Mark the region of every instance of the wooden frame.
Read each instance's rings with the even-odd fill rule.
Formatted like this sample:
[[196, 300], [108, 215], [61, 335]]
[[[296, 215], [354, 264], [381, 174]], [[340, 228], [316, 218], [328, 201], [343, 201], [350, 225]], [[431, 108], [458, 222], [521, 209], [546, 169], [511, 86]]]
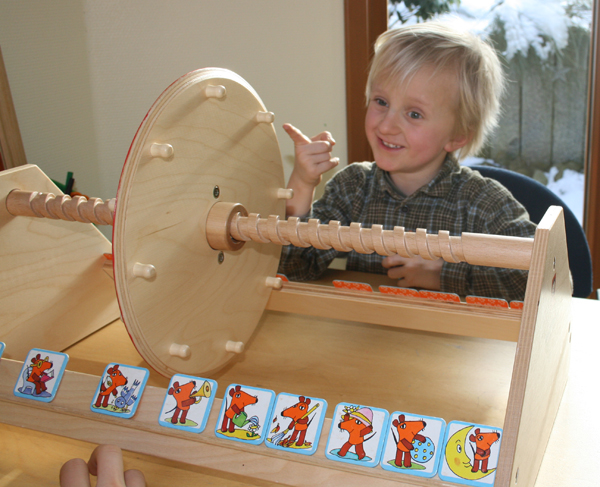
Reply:
[[26, 160], [25, 153], [17, 120], [9, 85], [1, 50], [0, 48], [0, 170], [7, 169], [26, 164]]
[[[15, 397], [11, 392], [22, 362], [3, 359], [0, 363], [0, 403], [3, 423], [30, 428], [33, 424], [41, 431], [99, 443], [116, 441], [124, 449], [280, 483], [284, 474], [287, 485], [325, 484], [344, 485], [400, 485], [440, 486], [448, 484], [437, 479], [417, 480], [381, 470], [339, 465], [324, 458], [323, 451], [326, 442], [322, 441], [316, 455], [307, 458], [258, 446], [242, 445], [217, 439], [213, 432], [219, 405], [217, 400], [204, 433], [200, 435], [174, 433], [159, 427], [156, 420], [165, 392], [162, 388], [147, 387], [137, 414], [131, 421], [102, 417], [89, 412], [89, 398], [81, 393], [85, 390], [94, 390], [99, 378], [67, 371], [58, 395], [52, 403], [40, 404]], [[495, 486], [533, 485], [539, 469], [567, 379], [570, 348], [570, 284], [562, 208], [552, 207], [539, 225], [532, 250], [528, 284], [521, 318], [510, 390], [503, 430], [504, 434]], [[302, 306], [302, 300], [320, 290], [307, 289], [298, 291], [291, 301]], [[280, 291], [273, 290], [268, 309], [277, 309]], [[365, 303], [346, 301], [351, 314], [363, 307]], [[408, 310], [415, 303], [398, 298], [398, 302]], [[482, 329], [486, 328], [486, 319], [477, 315], [476, 320]], [[450, 314], [441, 309], [435, 322]], [[510, 321], [516, 320], [513, 312], [505, 317]], [[325, 301], [330, 300], [328, 293], [321, 289]], [[323, 427], [326, 436], [331, 420]], [[475, 319], [464, 314], [463, 320]]]
[[344, 0], [345, 26], [346, 96], [347, 122], [348, 161], [352, 162], [372, 160], [372, 153], [364, 132], [364, 122], [366, 111], [365, 90], [370, 60], [372, 56], [374, 43], [379, 34], [387, 30], [387, 0]]
[[588, 114], [588, 130], [586, 179], [584, 217], [584, 226], [592, 256], [593, 278], [593, 289], [600, 289], [600, 224], [599, 220], [600, 215], [600, 90], [600, 8], [598, 0], [594, 0], [593, 31], [591, 51], [591, 63], [589, 89], [590, 108]]

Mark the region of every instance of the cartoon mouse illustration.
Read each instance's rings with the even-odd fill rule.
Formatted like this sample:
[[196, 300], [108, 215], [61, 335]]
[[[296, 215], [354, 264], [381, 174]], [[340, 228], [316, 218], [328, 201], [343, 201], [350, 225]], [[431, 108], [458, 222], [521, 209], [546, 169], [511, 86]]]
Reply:
[[499, 432], [480, 432], [480, 428], [476, 428], [473, 434], [469, 435], [469, 440], [475, 443], [476, 447], [474, 454], [474, 459], [472, 472], [478, 472], [481, 462], [481, 472], [487, 473], [488, 469], [488, 461], [491, 454], [491, 448], [492, 444], [498, 441], [500, 437]]
[[353, 445], [359, 460], [361, 460], [366, 456], [363, 445], [366, 436], [373, 431], [372, 420], [373, 422], [373, 413], [371, 409], [367, 407], [361, 408], [346, 408], [341, 421], [338, 425], [339, 428], [349, 433], [349, 438], [339, 451], [338, 455], [344, 457]]
[[108, 406], [109, 399], [111, 394], [117, 397], [117, 388], [128, 383], [128, 379], [124, 377], [119, 369], [119, 365], [116, 364], [107, 370], [107, 374], [101, 385], [100, 391], [94, 406], [97, 408]]
[[287, 430], [293, 430], [292, 436], [279, 443], [283, 446], [291, 446], [298, 436], [296, 444], [297, 448], [303, 446], [304, 444], [309, 422], [308, 416], [311, 399], [303, 396], [299, 396], [299, 402], [294, 405], [287, 408], [280, 413], [284, 417], [292, 418]]
[[421, 420], [419, 421], [406, 421], [404, 413], [392, 422], [398, 433], [397, 444], [397, 450], [395, 460], [396, 466], [400, 468], [402, 465], [407, 468], [412, 467], [411, 456], [411, 452], [414, 448], [413, 443], [414, 440], [425, 442], [426, 438], [419, 433], [426, 427], [426, 422]]
[[231, 398], [231, 402], [224, 415], [221, 429], [222, 433], [228, 431], [232, 434], [235, 430], [234, 418], [244, 412], [244, 408], [249, 405], [255, 404], [258, 402], [258, 398], [247, 393], [241, 390], [241, 386], [238, 385], [228, 391]]
[[51, 362], [49, 357], [43, 358], [39, 353], [31, 359], [31, 364], [28, 369], [29, 375], [27, 379], [28, 382], [32, 382], [35, 387], [35, 396], [44, 395], [43, 393], [47, 391], [46, 382], [53, 378], [45, 372], [51, 369], [55, 365]]
[[195, 404], [197, 401], [193, 396], [196, 383], [193, 380], [185, 384], [180, 385], [178, 381], [174, 382], [171, 388], [169, 389], [168, 394], [173, 396], [177, 404], [175, 408], [175, 411], [171, 419], [171, 424], [176, 424], [180, 413], [182, 414], [178, 421], [182, 424], [185, 424], [187, 415], [191, 405]]

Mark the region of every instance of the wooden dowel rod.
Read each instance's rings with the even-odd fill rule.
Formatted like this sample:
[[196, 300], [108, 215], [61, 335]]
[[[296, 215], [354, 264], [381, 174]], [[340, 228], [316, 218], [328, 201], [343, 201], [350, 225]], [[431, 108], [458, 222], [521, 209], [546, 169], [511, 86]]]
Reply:
[[[227, 205], [232, 207], [232, 214], [228, 217], [230, 222], [228, 238], [239, 242], [252, 240], [262, 242], [270, 241], [279, 244], [288, 241], [297, 246], [306, 247], [313, 246], [320, 249], [333, 248], [340, 251], [354, 250], [366, 254], [375, 252], [381, 255], [390, 255], [394, 253], [407, 257], [420, 256], [429, 260], [440, 258], [450, 262], [465, 262], [476, 265], [522, 269], [529, 269], [533, 244], [533, 238], [514, 237], [469, 233], [464, 233], [460, 236], [449, 236], [448, 231], [442, 231], [437, 234], [429, 234], [425, 229], [419, 229], [415, 232], [405, 231], [403, 227], [395, 227], [391, 230], [383, 230], [379, 225], [372, 228], [364, 228], [358, 223], [351, 223], [350, 227], [342, 226], [337, 221], [325, 225], [316, 220], [301, 222], [297, 217], [292, 217], [285, 221], [272, 216], [263, 219], [257, 214], [243, 215], [233, 210], [233, 203], [216, 203], [213, 208], [220, 208], [215, 217], [223, 218], [222, 214], [227, 214]], [[216, 242], [224, 240], [223, 236], [213, 235], [211, 229], [218, 225], [211, 225], [213, 209], [207, 218], [207, 238], [211, 247], [221, 251]]]
[[105, 202], [99, 198], [87, 198], [83, 196], [76, 196], [72, 198], [67, 195], [57, 196], [51, 193], [47, 193], [13, 190], [6, 196], [6, 209], [12, 216], [25, 216], [76, 221], [101, 225], [112, 225], [116, 200], [112, 199]]

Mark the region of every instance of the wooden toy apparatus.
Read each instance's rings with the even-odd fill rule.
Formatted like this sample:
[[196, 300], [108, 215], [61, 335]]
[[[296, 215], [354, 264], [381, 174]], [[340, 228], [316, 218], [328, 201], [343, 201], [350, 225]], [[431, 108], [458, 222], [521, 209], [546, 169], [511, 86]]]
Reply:
[[[476, 234], [450, 235], [445, 231], [430, 235], [423, 228], [411, 233], [400, 227], [385, 231], [378, 224], [367, 230], [356, 222], [345, 228], [336, 222], [284, 220], [285, 199], [292, 196], [284, 187], [280, 150], [272, 123], [274, 115], [266, 110], [255, 91], [241, 78], [228, 70], [212, 68], [195, 71], [174, 82], [155, 102], [137, 132], [124, 165], [116, 200], [62, 196], [36, 166], [25, 166], [0, 173], [0, 195], [6, 202], [0, 210], [0, 276], [0, 340], [7, 343], [4, 358], [19, 359], [43, 337], [46, 348], [61, 350], [115, 318], [114, 293], [110, 296], [110, 280], [102, 271], [102, 253], [110, 253], [110, 245], [91, 224], [113, 224], [113, 260], [114, 284], [123, 322], [140, 354], [156, 370], [167, 377], [177, 373], [205, 375], [225, 365], [235, 354], [242, 352], [265, 309], [365, 322], [426, 331], [518, 341], [495, 486], [532, 485], [538, 470], [566, 382], [569, 357], [570, 285], [562, 209], [550, 208], [532, 239]], [[276, 276], [281, 244], [404, 255], [489, 266], [530, 269], [523, 310], [497, 309], [341, 290], [312, 283], [286, 283]], [[270, 457], [287, 464], [301, 463], [301, 468], [338, 468], [319, 458], [294, 458], [276, 451], [244, 449], [257, 458]], [[402, 485], [447, 485], [436, 479], [422, 481], [381, 472], [379, 476]], [[30, 407], [7, 395], [0, 395], [0, 406]], [[201, 435], [193, 440], [214, 445], [214, 438], [206, 440]], [[82, 417], [82, 412], [55, 412]], [[350, 469], [357, 476], [374, 474]], [[77, 329], [69, 317], [83, 325]]]

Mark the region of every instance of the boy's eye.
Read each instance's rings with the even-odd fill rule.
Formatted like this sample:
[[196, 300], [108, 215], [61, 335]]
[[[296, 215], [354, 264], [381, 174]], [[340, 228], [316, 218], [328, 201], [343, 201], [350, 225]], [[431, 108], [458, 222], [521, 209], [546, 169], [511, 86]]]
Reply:
[[387, 102], [381, 98], [375, 98], [374, 100], [377, 105], [385, 107], [387, 106]]
[[412, 111], [407, 115], [412, 119], [418, 119], [422, 118], [421, 114], [417, 112], [413, 111]]

